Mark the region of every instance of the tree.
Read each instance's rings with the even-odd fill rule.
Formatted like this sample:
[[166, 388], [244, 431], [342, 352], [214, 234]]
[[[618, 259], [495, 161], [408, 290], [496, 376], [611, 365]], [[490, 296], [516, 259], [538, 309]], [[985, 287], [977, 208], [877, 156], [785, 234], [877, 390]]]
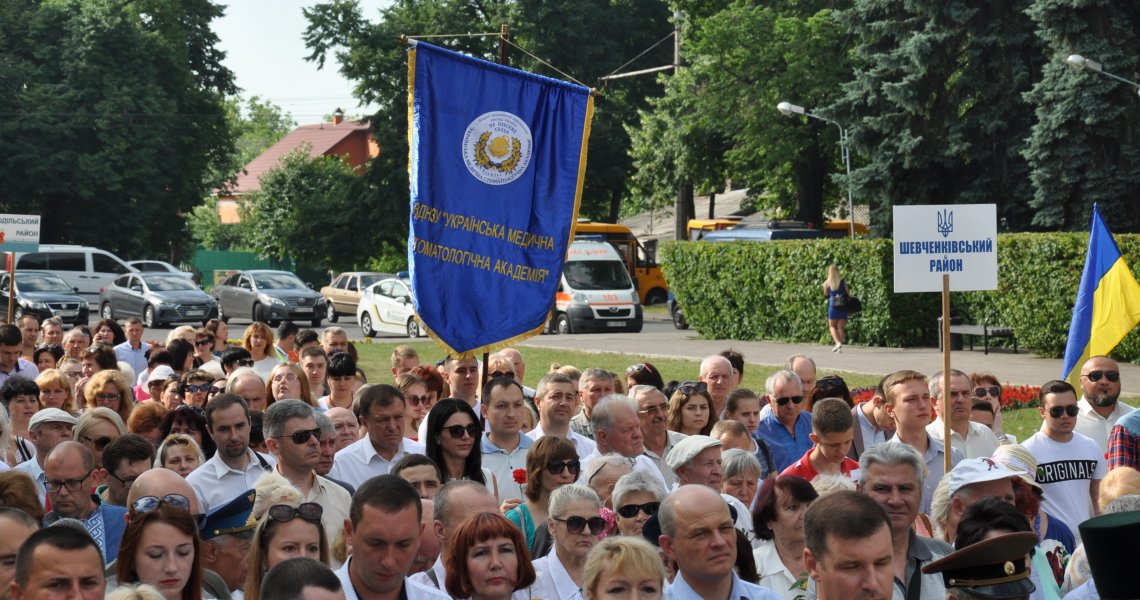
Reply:
[[233, 179], [241, 169], [295, 128], [297, 124], [293, 117], [279, 106], [255, 96], [243, 100], [240, 96], [232, 96], [225, 101], [225, 113], [228, 126], [234, 137], [233, 151], [224, 166], [212, 176], [211, 182], [216, 189], [231, 184]]
[[1140, 69], [1140, 8], [1134, 3], [1103, 0], [1080, 3], [1079, 9], [1069, 0], [1034, 0], [1028, 11], [1048, 49], [1042, 78], [1025, 97], [1035, 108], [1036, 121], [1023, 154], [1032, 168], [1033, 194], [1028, 203], [1034, 209], [1033, 226], [1065, 230], [1087, 230], [1093, 201], [1098, 203], [1114, 232], [1140, 232], [1140, 109], [1135, 88], [1094, 73], [1075, 73], [1063, 62], [1068, 55], [1078, 53], [1103, 64], [1105, 70], [1136, 80]]
[[232, 73], [222, 65], [210, 23], [223, 13], [211, 0], [53, 1], [18, 0], [5, 3], [0, 26], [0, 65], [10, 66], [0, 78], [0, 110], [8, 116], [0, 121], [0, 173], [0, 211], [42, 213], [41, 241], [91, 244], [130, 256], [161, 255], [176, 261], [190, 243], [183, 216], [207, 194], [209, 174], [223, 162], [233, 144], [221, 104], [225, 95], [236, 93]]

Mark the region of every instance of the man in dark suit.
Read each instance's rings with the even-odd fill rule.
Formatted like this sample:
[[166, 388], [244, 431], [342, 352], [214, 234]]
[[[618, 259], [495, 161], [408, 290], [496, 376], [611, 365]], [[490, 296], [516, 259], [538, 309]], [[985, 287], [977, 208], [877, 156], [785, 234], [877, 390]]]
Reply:
[[886, 403], [882, 387], [882, 378], [870, 400], [861, 403], [852, 408], [852, 414], [855, 421], [852, 444], [848, 453], [849, 458], [857, 460], [866, 449], [890, 439], [894, 434], [894, 421], [886, 412], [885, 407]]

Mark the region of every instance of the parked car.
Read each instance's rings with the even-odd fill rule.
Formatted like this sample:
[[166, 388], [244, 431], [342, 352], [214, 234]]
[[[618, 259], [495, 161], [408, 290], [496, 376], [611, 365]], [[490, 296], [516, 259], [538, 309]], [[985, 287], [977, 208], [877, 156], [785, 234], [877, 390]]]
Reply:
[[219, 318], [226, 321], [232, 318], [240, 318], [263, 322], [275, 327], [283, 320], [300, 321], [310, 321], [313, 327], [320, 327], [325, 310], [324, 299], [294, 274], [286, 271], [257, 270], [235, 272], [213, 288], [213, 295], [218, 304]]
[[685, 319], [683, 310], [677, 301], [673, 293], [670, 291], [668, 295], [667, 306], [673, 324], [676, 329], [683, 330], [688, 329], [689, 325]]
[[140, 317], [147, 328], [156, 328], [167, 324], [194, 322], [203, 324], [217, 316], [217, 302], [190, 280], [177, 275], [165, 273], [139, 273], [122, 275], [101, 291], [99, 304], [101, 317], [105, 319], [118, 319], [126, 317]]
[[73, 245], [51, 245], [45, 244], [39, 246], [39, 251], [30, 253], [16, 253], [16, 271], [45, 271], [53, 273], [65, 281], [69, 288], [74, 288], [90, 303], [96, 302], [101, 289], [112, 282], [117, 276], [136, 271], [113, 254], [97, 248]]
[[363, 289], [384, 279], [392, 278], [393, 274], [376, 272], [345, 272], [335, 277], [329, 285], [321, 288], [320, 292], [325, 301], [327, 321], [334, 323], [338, 321], [340, 315], [356, 315]]
[[[76, 290], [59, 277], [49, 272], [31, 271], [17, 271], [15, 275], [15, 301], [13, 310], [14, 318], [9, 321], [19, 318], [26, 314], [33, 314], [41, 321], [50, 317], [58, 317], [66, 323], [72, 323], [76, 325], [87, 325], [89, 318], [89, 304]], [[0, 312], [7, 319], [8, 303], [11, 292], [10, 275], [6, 272], [0, 274]]]
[[137, 260], [135, 261], [128, 261], [127, 264], [136, 270], [143, 273], [160, 273], [178, 276], [190, 280], [195, 280], [195, 274], [190, 272], [184, 271], [173, 265], [167, 262], [158, 260]]
[[406, 273], [401, 273], [396, 277], [388, 278], [364, 288], [357, 310], [357, 319], [365, 337], [373, 337], [378, 333], [389, 333], [404, 334], [411, 338], [416, 338], [425, 335], [416, 315], [413, 306], [409, 280]]

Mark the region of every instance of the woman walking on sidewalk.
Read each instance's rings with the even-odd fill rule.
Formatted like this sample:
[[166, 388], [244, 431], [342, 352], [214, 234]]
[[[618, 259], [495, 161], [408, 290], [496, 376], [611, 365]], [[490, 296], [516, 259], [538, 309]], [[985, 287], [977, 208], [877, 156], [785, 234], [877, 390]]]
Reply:
[[832, 352], [841, 352], [845, 339], [845, 328], [848, 315], [840, 306], [849, 294], [847, 283], [841, 277], [838, 267], [834, 263], [829, 265], [827, 277], [823, 285], [823, 293], [828, 299], [828, 325], [831, 337], [835, 343]]

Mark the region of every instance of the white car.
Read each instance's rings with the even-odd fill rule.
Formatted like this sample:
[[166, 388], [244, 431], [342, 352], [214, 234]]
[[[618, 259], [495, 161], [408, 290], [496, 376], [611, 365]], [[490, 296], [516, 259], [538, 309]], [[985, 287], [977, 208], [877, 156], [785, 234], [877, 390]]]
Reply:
[[194, 274], [189, 272], [183, 271], [168, 262], [156, 260], [138, 260], [134, 261], [129, 261], [127, 264], [142, 273], [159, 273], [168, 274], [184, 278], [190, 280], [194, 280]]
[[405, 276], [381, 280], [364, 288], [357, 309], [357, 320], [365, 337], [373, 337], [378, 333], [387, 333], [404, 334], [411, 338], [421, 337], [425, 335], [415, 314], [410, 288], [410, 282]]

